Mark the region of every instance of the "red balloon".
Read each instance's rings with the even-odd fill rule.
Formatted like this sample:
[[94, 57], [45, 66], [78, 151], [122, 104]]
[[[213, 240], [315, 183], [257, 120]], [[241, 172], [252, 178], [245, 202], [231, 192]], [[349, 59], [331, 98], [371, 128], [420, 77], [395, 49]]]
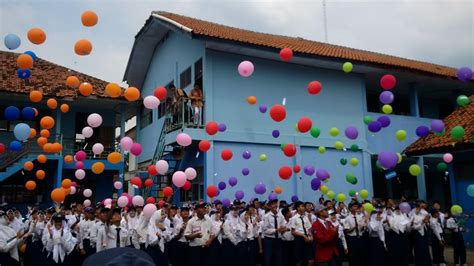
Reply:
[[270, 115], [273, 120], [277, 122], [280, 122], [285, 119], [286, 115], [286, 111], [285, 107], [279, 104], [275, 104], [277, 105], [272, 106], [270, 110]]
[[299, 131], [303, 133], [308, 132], [312, 127], [312, 120], [310, 118], [306, 117], [301, 117], [297, 124], [298, 128]]
[[211, 145], [211, 143], [207, 140], [201, 140], [199, 143], [199, 150], [202, 152], [206, 152], [210, 149]]
[[221, 153], [221, 158], [225, 161], [227, 161], [231, 159], [233, 155], [233, 154], [232, 150], [228, 149], [224, 149]]
[[162, 208], [165, 203], [165, 201], [164, 200], [160, 200], [159, 202], [158, 200], [158, 207], [161, 208]]
[[163, 194], [165, 197], [169, 197], [173, 195], [173, 189], [171, 187], [167, 186], [168, 187], [164, 187], [163, 190]]
[[301, 169], [300, 165], [296, 164], [295, 166], [294, 164], [293, 170], [295, 173], [299, 173], [301, 170]]
[[190, 190], [192, 185], [191, 186], [191, 182], [188, 180], [187, 180], [182, 188], [186, 191]]
[[283, 180], [288, 180], [292, 175], [292, 171], [291, 167], [287, 166], [282, 166], [279, 170], [279, 174], [280, 178], [285, 179]]
[[155, 89], [153, 93], [155, 97], [157, 97], [161, 102], [165, 100], [167, 95], [167, 91], [166, 88], [162, 87], [159, 87]]
[[144, 183], [145, 186], [147, 187], [151, 187], [154, 183], [152, 179], [150, 178], [148, 179], [146, 179]]
[[154, 204], [155, 203], [155, 199], [154, 198], [150, 196], [150, 197], [147, 198], [146, 201], [147, 204], [151, 204], [149, 203]]
[[218, 188], [215, 186], [211, 186], [213, 185], [209, 186], [208, 186], [206, 191], [208, 196], [208, 197], [213, 198], [218, 194]]
[[293, 157], [296, 153], [296, 146], [292, 144], [286, 144], [283, 149], [284, 154], [288, 157]]
[[149, 165], [148, 168], [148, 174], [152, 176], [154, 176], [158, 175], [158, 173], [155, 165]]
[[284, 61], [289, 61], [291, 60], [293, 55], [293, 51], [289, 48], [284, 48], [280, 50], [280, 58]]
[[211, 121], [206, 124], [205, 129], [208, 134], [212, 136], [213, 135], [215, 135], [218, 131], [218, 127], [219, 127], [218, 123], [214, 121]]
[[320, 93], [322, 89], [322, 86], [320, 82], [316, 81], [313, 81], [309, 83], [307, 89], [309, 94], [315, 95]]
[[0, 143], [0, 154], [5, 152], [6, 149], [4, 144], [2, 143]]
[[380, 84], [382, 88], [386, 90], [390, 90], [394, 88], [396, 84], [396, 80], [395, 76], [394, 76], [390, 74], [387, 74], [383, 76], [382, 77], [380, 80]]
[[141, 188], [142, 184], [142, 181], [140, 177], [136, 176], [137, 177], [133, 177], [130, 182], [132, 183], [130, 184], [137, 186], [139, 188]]

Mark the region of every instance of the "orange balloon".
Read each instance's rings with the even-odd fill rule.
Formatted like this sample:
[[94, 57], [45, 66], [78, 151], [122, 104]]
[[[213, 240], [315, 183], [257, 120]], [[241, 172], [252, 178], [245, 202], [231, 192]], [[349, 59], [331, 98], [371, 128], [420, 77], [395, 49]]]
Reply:
[[40, 136], [46, 138], [48, 138], [50, 135], [50, 131], [46, 129], [42, 129], [40, 132]]
[[66, 196], [70, 194], [71, 189], [69, 188], [66, 189], [66, 188], [61, 187], [60, 189], [62, 190], [65, 195]]
[[30, 41], [31, 42], [38, 45], [44, 43], [46, 39], [46, 34], [42, 29], [38, 28], [33, 28], [28, 31], [27, 36]]
[[43, 145], [43, 151], [47, 153], [52, 153], [53, 151], [53, 144], [51, 143], [47, 143]]
[[67, 189], [69, 189], [71, 187], [72, 181], [69, 179], [64, 179], [61, 184], [62, 188]]
[[133, 87], [128, 87], [130, 88], [125, 89], [124, 93], [124, 97], [129, 101], [134, 101], [138, 100], [140, 96], [140, 92], [137, 88]]
[[50, 129], [54, 127], [55, 123], [54, 119], [52, 117], [48, 116], [44, 116], [40, 121], [40, 126], [45, 129]]
[[45, 155], [41, 154], [37, 156], [37, 158], [38, 162], [43, 164], [46, 163], [47, 159], [47, 157]]
[[90, 54], [93, 48], [92, 49], [92, 45], [90, 41], [85, 39], [80, 39], [75, 43], [74, 50], [77, 55], [85, 56]]
[[68, 104], [61, 104], [60, 108], [61, 112], [66, 113], [70, 110], [68, 109], [70, 109]]
[[62, 150], [62, 145], [60, 143], [54, 142], [56, 143], [52, 143], [52, 147], [51, 151], [54, 153], [60, 153]]
[[91, 27], [97, 24], [98, 20], [98, 17], [96, 13], [90, 10], [83, 12], [81, 16], [81, 21], [83, 25], [87, 27]]
[[82, 95], [87, 97], [87, 96], [91, 95], [93, 88], [91, 84], [86, 82], [85, 82], [81, 84], [80, 83], [79, 90], [79, 91], [81, 94]]
[[256, 104], [257, 100], [258, 99], [254, 96], [248, 96], [247, 98], [247, 102], [252, 105], [255, 104]]
[[53, 98], [51, 98], [47, 100], [47, 106], [51, 109], [56, 109], [58, 104], [56, 100]]
[[33, 59], [30, 55], [26, 54], [22, 54], [18, 56], [17, 61], [17, 66], [22, 69], [28, 69], [32, 67], [33, 67]]
[[25, 184], [25, 187], [26, 189], [31, 191], [35, 189], [36, 187], [36, 182], [31, 180], [29, 182], [28, 180]]
[[101, 174], [105, 169], [105, 167], [104, 163], [100, 162], [97, 162], [93, 164], [91, 168], [93, 173], [97, 174]]
[[23, 169], [27, 171], [31, 171], [34, 167], [34, 166], [33, 162], [29, 161], [28, 161], [24, 163], [24, 165]]
[[37, 132], [34, 128], [30, 128], [30, 132], [29, 139], [30, 139], [34, 138], [37, 134]]
[[278, 187], [275, 187], [274, 191], [277, 195], [278, 194], [282, 193], [282, 188], [280, 186], [276, 186]]
[[37, 109], [33, 107], [33, 108], [35, 112], [35, 117], [38, 116], [39, 113]]
[[51, 197], [52, 201], [60, 203], [59, 202], [65, 201], [64, 200], [66, 195], [65, 194], [64, 190], [63, 190], [60, 188], [55, 188], [51, 193]]
[[31, 101], [36, 103], [41, 101], [43, 96], [41, 91], [37, 90], [32, 90], [30, 93], [30, 101]]
[[64, 157], [64, 162], [67, 164], [69, 164], [73, 162], [74, 160], [73, 156], [71, 155], [67, 155], [65, 156]]
[[47, 138], [45, 137], [39, 137], [37, 140], [37, 142], [40, 147], [44, 147], [44, 146], [47, 142]]
[[66, 84], [68, 87], [75, 88], [79, 87], [80, 83], [80, 81], [78, 77], [74, 76], [68, 76], [66, 80]]
[[36, 176], [39, 180], [43, 180], [45, 177], [45, 171], [41, 170], [37, 170], [35, 176], [36, 174]]
[[120, 153], [118, 152], [114, 152], [110, 153], [107, 157], [107, 159], [110, 163], [115, 164], [119, 163], [121, 161], [122, 157]]
[[109, 97], [115, 98], [119, 97], [121, 93], [121, 89], [119, 85], [115, 83], [110, 83], [106, 85], [105, 91], [106, 95], [111, 96]]

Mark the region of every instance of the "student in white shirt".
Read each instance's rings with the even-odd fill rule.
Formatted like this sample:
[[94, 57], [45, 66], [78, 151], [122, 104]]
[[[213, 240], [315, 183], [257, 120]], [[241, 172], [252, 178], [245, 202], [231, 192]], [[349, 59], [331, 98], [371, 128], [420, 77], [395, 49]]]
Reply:
[[202, 266], [207, 265], [208, 249], [215, 237], [212, 234], [212, 222], [205, 217], [206, 212], [206, 203], [200, 203], [195, 208], [195, 216], [191, 219], [189, 221], [186, 227], [184, 234], [186, 238], [189, 242], [190, 248], [190, 266]]
[[[452, 214], [454, 215], [447, 219], [446, 224], [446, 228], [451, 231], [452, 235], [454, 264], [458, 265], [466, 265], [466, 248], [463, 236], [464, 229], [459, 220], [461, 218], [460, 214]], [[465, 218], [468, 218], [472, 216], [466, 215]]]
[[380, 206], [376, 206], [371, 214], [370, 219], [368, 223], [369, 235], [369, 249], [371, 250], [371, 254], [369, 260], [369, 264], [374, 266], [381, 265], [385, 265], [385, 252], [386, 248], [385, 239], [385, 234], [383, 224], [383, 220], [384, 220]]
[[331, 210], [327, 212], [330, 215], [329, 220], [335, 228], [338, 228], [338, 236], [337, 247], [339, 252], [339, 256], [336, 258], [336, 262], [338, 266], [342, 265], [343, 257], [344, 259], [344, 254], [347, 255], [348, 253], [347, 243], [345, 238], [343, 226], [342, 225], [338, 218], [337, 214], [339, 213], [335, 212], [337, 211]]
[[431, 212], [430, 224], [431, 232], [431, 241], [433, 261], [433, 264], [441, 265], [439, 266], [445, 265], [444, 256], [444, 235], [443, 231], [442, 226], [439, 220], [439, 216], [440, 212], [436, 209], [432, 209]]
[[9, 219], [9, 223], [8, 225], [17, 233], [24, 233], [25, 231], [24, 224], [21, 220], [16, 217], [15, 216], [15, 210], [11, 209], [7, 211], [8, 221]]
[[312, 224], [305, 212], [306, 210], [305, 206], [302, 201], [297, 201], [294, 205], [296, 211], [295, 215], [291, 218], [290, 225], [291, 231], [294, 237], [294, 253], [297, 266], [309, 264], [313, 264], [314, 260], [314, 251], [312, 248], [312, 243], [313, 241], [311, 229], [312, 228]]
[[78, 239], [80, 251], [81, 254], [86, 257], [91, 255], [95, 253], [96, 251], [95, 243], [92, 239], [94, 227], [96, 222], [95, 220], [94, 209], [91, 207], [87, 207], [84, 209], [85, 217], [80, 223], [79, 226], [79, 237]]
[[123, 227], [121, 223], [122, 218], [121, 213], [121, 208], [116, 208], [112, 211], [109, 223], [110, 223], [107, 234], [107, 249], [110, 249], [120, 247], [125, 247], [129, 245], [128, 231], [124, 223]]
[[[294, 237], [290, 229], [282, 234], [282, 250], [284, 251], [282, 255], [282, 265], [294, 265], [295, 260], [294, 255]], [[283, 226], [290, 228], [292, 215], [292, 211], [287, 207], [281, 210], [281, 213], [284, 217], [284, 222]]]
[[127, 212], [123, 217], [121, 223], [127, 230], [128, 231], [128, 235], [127, 237], [129, 238], [128, 242], [130, 243], [128, 247], [134, 247], [135, 245], [134, 241], [136, 238], [136, 231], [138, 224], [139, 218], [138, 220], [137, 212], [135, 207], [131, 206], [132, 207], [128, 208]]
[[209, 248], [209, 255], [208, 266], [220, 266], [223, 259], [222, 252], [222, 247], [223, 225], [223, 221], [222, 217], [225, 210], [221, 208], [217, 210], [211, 214], [211, 225], [212, 223], [211, 235], [215, 238], [212, 242]]
[[349, 257], [349, 261], [350, 265], [364, 265], [364, 260], [363, 255], [365, 251], [363, 236], [365, 229], [366, 223], [363, 215], [357, 213], [357, 211], [360, 206], [361, 205], [357, 202], [354, 201], [349, 204], [349, 209], [350, 213], [344, 220], [344, 229], [347, 237], [346, 239], [348, 247]]
[[238, 251], [239, 249], [239, 245], [245, 245], [241, 243], [245, 240], [244, 235], [244, 229], [241, 223], [239, 214], [240, 210], [239, 206], [234, 205], [230, 207], [230, 211], [227, 218], [224, 222], [223, 229], [222, 253], [226, 261], [223, 265], [235, 265], [240, 264], [240, 260]]
[[[166, 210], [161, 212], [157, 211], [152, 215], [148, 224], [148, 245], [146, 249], [147, 253], [151, 256], [153, 260], [156, 265], [167, 265], [169, 264], [167, 256], [165, 254], [165, 246], [164, 248], [165, 239], [171, 235], [171, 231], [169, 229], [165, 224], [165, 220], [167, 219], [167, 214]], [[157, 215], [155, 214], [160, 213]]]
[[94, 234], [92, 238], [95, 240], [96, 252], [99, 252], [106, 249], [107, 247], [108, 241], [107, 237], [108, 229], [108, 217], [110, 209], [105, 207], [101, 207], [99, 211], [99, 215], [98, 220], [95, 224], [95, 227], [93, 233]]
[[411, 223], [411, 227], [413, 231], [414, 237], [414, 256], [416, 265], [431, 265], [431, 258], [429, 250], [428, 233], [430, 218], [429, 213], [425, 210], [426, 204], [421, 200], [416, 203], [416, 208], [412, 212]]
[[387, 254], [387, 261], [391, 263], [388, 265], [404, 266], [408, 266], [408, 256], [411, 252], [408, 242], [408, 233], [410, 229], [410, 221], [406, 214], [402, 213], [398, 204], [392, 211], [388, 211], [386, 219], [387, 220], [388, 230], [385, 232], [390, 236], [391, 242], [387, 242], [387, 248], [389, 252]]
[[67, 225], [65, 218], [62, 214], [58, 213], [53, 216], [53, 225], [49, 224], [47, 226], [46, 231], [43, 235], [42, 241], [48, 254], [46, 260], [45, 265], [70, 265], [71, 263], [68, 258], [68, 256], [72, 251], [76, 245], [77, 239], [73, 237]]
[[4, 211], [0, 210], [0, 261], [4, 262], [4, 264], [9, 265], [20, 265], [19, 261], [18, 246], [22, 238], [23, 234], [22, 232], [17, 232], [8, 225], [10, 220], [7, 215]]
[[269, 203], [270, 211], [264, 217], [263, 223], [264, 247], [264, 266], [281, 266], [282, 258], [282, 242], [281, 238], [283, 233], [291, 229], [284, 226], [284, 218], [278, 211], [278, 200], [271, 200]]

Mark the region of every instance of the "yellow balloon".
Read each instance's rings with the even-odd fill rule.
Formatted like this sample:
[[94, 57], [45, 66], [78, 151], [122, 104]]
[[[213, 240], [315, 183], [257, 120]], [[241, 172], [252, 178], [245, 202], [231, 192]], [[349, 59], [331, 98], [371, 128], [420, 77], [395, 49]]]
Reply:
[[387, 114], [391, 114], [393, 111], [393, 109], [391, 105], [385, 104], [387, 105], [383, 105], [382, 109], [383, 113]]
[[328, 186], [324, 185], [323, 184], [320, 188], [320, 190], [323, 194], [327, 194], [329, 190]]
[[344, 148], [344, 144], [340, 141], [336, 141], [335, 144], [335, 148], [338, 150], [343, 150]]
[[397, 152], [396, 154], [397, 154], [398, 159], [397, 164], [400, 164], [402, 162], [402, 158], [403, 159], [401, 154]]

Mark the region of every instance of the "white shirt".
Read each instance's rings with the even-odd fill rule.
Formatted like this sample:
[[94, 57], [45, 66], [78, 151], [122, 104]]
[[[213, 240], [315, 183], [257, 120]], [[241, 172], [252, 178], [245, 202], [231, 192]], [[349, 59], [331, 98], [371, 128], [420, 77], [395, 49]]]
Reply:
[[333, 228], [338, 228], [338, 236], [341, 241], [343, 245], [344, 249], [347, 249], [347, 243], [345, 237], [344, 230], [342, 224], [337, 220], [333, 222], [330, 218], [328, 218], [330, 223], [335, 227]]
[[[271, 211], [264, 216], [263, 223], [263, 231], [264, 237], [274, 238], [278, 235], [279, 238], [281, 238], [281, 234], [280, 233], [276, 233], [276, 229], [280, 227], [284, 225], [285, 224], [285, 220], [283, 216], [284, 215], [278, 214], [280, 213], [274, 214]], [[275, 227], [275, 218], [276, 216], [277, 224], [276, 228]]]
[[188, 223], [184, 233], [185, 236], [188, 236], [192, 234], [200, 232], [203, 236], [200, 238], [194, 238], [193, 240], [189, 241], [189, 246], [193, 247], [200, 246], [204, 246], [207, 241], [209, 240], [211, 232], [212, 226], [210, 219], [205, 219], [207, 218], [200, 219], [196, 216], [191, 219]]
[[[211, 221], [212, 225], [211, 234], [216, 237], [220, 244], [221, 242], [222, 244], [222, 224], [223, 222], [219, 220], [212, 219]], [[183, 235], [184, 237], [184, 234]]]
[[459, 226], [456, 220], [452, 217], [450, 217], [446, 222], [446, 228], [452, 230], [452, 231], [457, 233], [458, 232], [462, 232], [463, 230], [463, 228]]
[[16, 233], [25, 231], [24, 230], [24, 226], [23, 222], [21, 222], [18, 218], [14, 217], [12, 221], [10, 221], [9, 225]]
[[53, 226], [51, 226], [51, 234], [46, 226], [45, 231], [46, 231], [43, 235], [42, 240], [46, 250], [48, 253], [48, 257], [51, 256], [56, 263], [64, 262], [65, 256], [69, 254], [73, 250], [75, 245], [77, 241], [72, 235], [68, 227], [67, 226], [65, 221], [63, 221], [62, 229], [58, 230]]
[[[363, 215], [359, 214], [349, 214], [344, 220], [344, 229], [349, 231], [353, 229], [355, 229], [352, 231], [347, 233], [348, 236], [362, 236], [363, 232], [364, 232], [365, 222]], [[356, 224], [356, 218], [357, 220], [358, 229], [358, 233], [357, 235]]]
[[[287, 230], [281, 235], [281, 239], [284, 241], [293, 241], [294, 239], [294, 237], [291, 231], [292, 230]], [[290, 218], [287, 223], [286, 219], [283, 219], [283, 224], [281, 224], [287, 228], [290, 228], [291, 222], [292, 221], [291, 218]]]
[[78, 238], [79, 246], [82, 250], [84, 248], [83, 244], [83, 240], [87, 239], [91, 241], [91, 245], [92, 243], [91, 234], [95, 225], [95, 221], [93, 220], [82, 220], [79, 224], [79, 234]]
[[402, 234], [409, 231], [410, 227], [410, 221], [406, 214], [402, 213], [397, 213], [396, 211], [391, 214], [392, 215], [387, 216], [387, 218], [389, 225], [390, 230], [393, 231], [398, 234]]
[[224, 223], [223, 230], [223, 239], [226, 239], [230, 241], [235, 245], [236, 245], [246, 239], [246, 229], [244, 228], [239, 216], [235, 216], [231, 213], [225, 221]]
[[290, 228], [296, 232], [307, 236], [311, 236], [311, 230], [312, 224], [307, 215], [301, 215], [297, 213], [290, 220]]
[[107, 229], [107, 225], [101, 221], [98, 221], [95, 225], [95, 229], [97, 233], [96, 244], [96, 252], [99, 252], [106, 249], [107, 247], [108, 242], [107, 235], [108, 231]]
[[437, 218], [431, 217], [430, 220], [430, 228], [431, 228], [433, 233], [436, 237], [439, 240], [443, 240], [443, 235], [442, 237], [443, 231], [443, 230], [440, 223], [439, 222]]
[[378, 237], [384, 244], [385, 247], [385, 233], [383, 225], [383, 216], [382, 218], [379, 222], [376, 218], [377, 218], [377, 214], [376, 214], [371, 215], [368, 225], [369, 233], [370, 238], [371, 237]]
[[424, 222], [423, 221], [426, 216], [429, 215], [427, 211], [423, 209], [421, 209], [417, 214], [416, 209], [412, 214], [412, 222], [413, 222], [412, 226], [413, 230], [414, 230], [420, 233], [421, 236], [424, 236], [425, 232], [426, 232], [427, 228]]
[[125, 247], [130, 244], [130, 240], [128, 236], [128, 231], [125, 226], [117, 226], [113, 224], [108, 227], [107, 238], [107, 249], [116, 248], [117, 246], [117, 229], [119, 229], [119, 247]]

